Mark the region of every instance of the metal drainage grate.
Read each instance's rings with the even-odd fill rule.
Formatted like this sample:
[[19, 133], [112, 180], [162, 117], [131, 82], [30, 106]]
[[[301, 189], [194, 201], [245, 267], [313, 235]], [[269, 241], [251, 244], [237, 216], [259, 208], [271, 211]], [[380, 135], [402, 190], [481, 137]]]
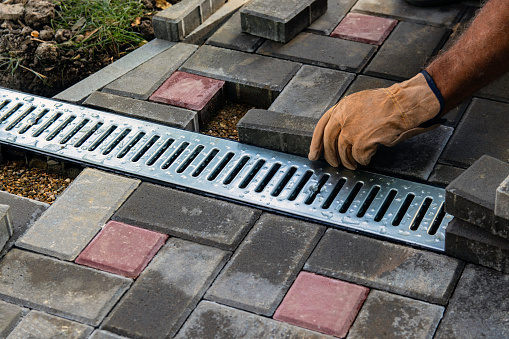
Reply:
[[7, 90], [0, 88], [0, 142], [87, 164], [133, 175], [153, 181], [174, 184], [210, 194], [323, 222], [340, 227], [368, 233], [442, 252], [444, 248], [445, 229], [452, 217], [444, 212], [444, 190], [435, 187], [371, 173], [330, 168], [322, 162], [310, 162], [303, 158], [147, 122]]

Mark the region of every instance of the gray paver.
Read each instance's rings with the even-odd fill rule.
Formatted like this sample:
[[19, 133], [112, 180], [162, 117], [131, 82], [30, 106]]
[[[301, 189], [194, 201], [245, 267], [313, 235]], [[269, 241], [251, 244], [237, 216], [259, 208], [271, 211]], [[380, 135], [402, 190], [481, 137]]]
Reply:
[[423, 302], [377, 290], [372, 290], [369, 295], [349, 332], [347, 339], [382, 338], [394, 339], [397, 338], [405, 339], [410, 338], [432, 338], [441, 319], [444, 311], [444, 307]]
[[196, 53], [181, 67], [181, 71], [183, 71], [226, 81], [226, 95], [230, 100], [251, 103], [259, 107], [268, 107], [279, 94], [301, 66], [299, 63], [257, 55], [206, 45], [200, 47]]
[[109, 93], [141, 100], [147, 100], [160, 85], [175, 71], [196, 51], [198, 47], [194, 45], [182, 43], [177, 43], [176, 45], [152, 58], [134, 69], [123, 75], [103, 88], [103, 91]]
[[133, 286], [112, 312], [103, 325], [104, 329], [129, 337], [146, 338], [160, 338], [173, 336], [196, 306], [204, 292], [216, 276], [228, 258], [229, 252], [174, 238], [168, 241], [161, 249], [137, 280]]
[[204, 2], [208, 2], [208, 0], [186, 0], [175, 4], [168, 8], [157, 13], [153, 18], [153, 27], [156, 38], [172, 41], [181, 41], [190, 33], [201, 24], [202, 20], [201, 16], [201, 7]]
[[308, 26], [306, 30], [311, 32], [325, 35], [329, 35], [335, 28], [357, 0], [328, 0], [327, 10], [322, 16], [315, 20], [312, 24]]
[[449, 33], [449, 30], [445, 28], [440, 28], [408, 22], [400, 22], [396, 27], [367, 67], [364, 73], [369, 75], [378, 76], [395, 80], [405, 80], [411, 78], [422, 70], [425, 66], [428, 59], [436, 53], [440, 49]]
[[10, 212], [10, 205], [4, 205], [0, 204], [0, 251], [1, 253], [4, 247], [10, 239], [13, 232], [12, 220]]
[[483, 156], [462, 174], [448, 185], [446, 189], [446, 197], [445, 208], [446, 212], [451, 214], [456, 217], [476, 225], [481, 228], [496, 235], [509, 239], [509, 221], [504, 222], [502, 218], [495, 220], [494, 212], [497, 188], [509, 174], [509, 164], [494, 158], [487, 156]]
[[31, 311], [22, 320], [7, 338], [12, 339], [39, 338], [59, 338], [80, 339], [84, 339], [89, 337], [93, 330], [93, 327], [81, 324], [76, 322], [61, 318], [37, 311]]
[[210, 45], [252, 53], [265, 41], [265, 39], [242, 32], [240, 21], [240, 12], [237, 12], [208, 39], [206, 43]]
[[282, 322], [277, 321], [233, 308], [207, 301], [202, 301], [194, 311], [184, 325], [175, 338], [181, 339], [190, 338], [243, 338], [247, 339], [270, 338], [307, 338], [311, 339], [326, 338], [332, 338], [332, 337]]
[[495, 205], [495, 209], [494, 211], [496, 216], [506, 219], [509, 219], [509, 175], [498, 187], [496, 192]]
[[464, 172], [464, 169], [452, 166], [437, 164], [433, 170], [428, 180], [429, 183], [436, 185], [442, 186], [444, 187], [448, 185], [455, 179]]
[[114, 215], [112, 219], [164, 233], [229, 250], [235, 249], [260, 215], [259, 211], [257, 210], [227, 202], [201, 196], [143, 182], [141, 185]]
[[0, 263], [0, 298], [7, 301], [91, 325], [98, 325], [130, 285], [133, 280], [104, 272], [51, 258], [37, 254], [17, 249], [11, 249]]
[[154, 122], [174, 127], [195, 131], [199, 131], [198, 117], [197, 112], [183, 108], [167, 105], [133, 99], [102, 92], [95, 92], [85, 100], [83, 104], [91, 107], [115, 112], [135, 118]]
[[304, 65], [297, 73], [269, 108], [269, 110], [278, 112], [291, 114], [297, 116], [305, 116], [319, 119], [325, 112], [337, 102], [347, 87], [354, 78], [354, 74], [312, 66]]
[[440, 339], [444, 339], [459, 338], [463, 339], [486, 338], [505, 338], [509, 337], [509, 327], [507, 321], [507, 315], [509, 312], [509, 305], [505, 297], [509, 288], [509, 275], [473, 265], [467, 265], [441, 322], [435, 338]]
[[364, 67], [376, 50], [374, 46], [367, 44], [325, 36], [304, 32], [296, 36], [293, 40], [286, 44], [279, 43], [271, 41], [266, 41], [257, 51], [257, 53], [319, 66], [347, 71], [358, 72]]
[[150, 42], [130, 53], [124, 57], [107, 66], [98, 72], [91, 75], [85, 79], [57, 94], [54, 99], [66, 101], [79, 104], [83, 102], [89, 95], [105, 86], [119, 77], [123, 75], [160, 53], [172, 47], [175, 43], [160, 39], [155, 39]]
[[359, 0], [351, 10], [355, 11], [373, 13], [405, 20], [417, 22], [425, 24], [451, 26], [455, 24], [460, 18], [463, 13], [464, 6], [460, 5], [426, 7], [418, 7], [401, 0]]
[[509, 73], [506, 73], [498, 79], [492, 82], [484, 87], [474, 94], [477, 97], [496, 100], [505, 102], [509, 102]]
[[212, 286], [207, 292], [205, 297], [210, 300], [263, 315], [272, 315], [300, 270], [324, 231], [324, 227], [317, 225], [270, 214], [263, 214]]
[[329, 229], [306, 264], [304, 269], [320, 274], [410, 297], [425, 301], [442, 305], [446, 304], [463, 267], [462, 261], [431, 252], [420, 250], [373, 239], [336, 230]]
[[472, 224], [455, 217], [449, 224], [446, 230], [445, 252], [449, 255], [453, 256], [457, 258], [505, 272], [509, 274], [509, 241], [500, 237], [494, 235], [487, 231], [482, 230]]
[[431, 131], [418, 135], [395, 146], [391, 147], [380, 146], [367, 167], [368, 169], [393, 175], [403, 176], [408, 178], [422, 180], [427, 180], [431, 174], [441, 154], [453, 132], [453, 128], [444, 126], [441, 126]]
[[471, 165], [482, 156], [486, 154], [504, 161], [509, 161], [509, 135], [504, 128], [500, 128], [500, 126], [509, 126], [509, 116], [507, 113], [509, 109], [509, 104], [483, 99], [474, 98], [457, 127], [451, 139], [440, 158], [440, 163], [452, 165], [459, 167], [466, 168]]
[[281, 0], [277, 1], [267, 0], [253, 0], [240, 11], [242, 30], [247, 33], [280, 42], [285, 43], [289, 41], [310, 24], [327, 11], [327, 0]]
[[123, 177], [92, 169], [85, 169], [52, 205], [15, 244], [20, 247], [66, 260], [74, 260], [78, 255], [92, 239], [114, 212], [138, 185], [140, 181]]
[[305, 117], [259, 109], [250, 109], [244, 116], [237, 125], [239, 136], [241, 142], [261, 147], [298, 155], [307, 156], [314, 129], [318, 119], [316, 118]]
[[0, 338], [6, 338], [9, 333], [13, 330], [19, 321], [21, 317], [25, 311], [24, 309], [16, 305], [0, 301]]
[[97, 330], [93, 332], [93, 333], [90, 337], [90, 339], [124, 339], [127, 337], [120, 336], [110, 332], [102, 330]]

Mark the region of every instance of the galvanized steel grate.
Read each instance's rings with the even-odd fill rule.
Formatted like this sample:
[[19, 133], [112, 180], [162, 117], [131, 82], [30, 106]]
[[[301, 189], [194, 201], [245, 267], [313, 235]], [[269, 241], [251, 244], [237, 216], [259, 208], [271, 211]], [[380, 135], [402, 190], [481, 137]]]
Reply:
[[328, 167], [322, 162], [310, 162], [303, 158], [135, 119], [3, 89], [0, 89], [0, 142], [91, 165], [129, 174], [154, 181], [168, 183], [322, 222], [340, 227], [368, 233], [438, 251], [444, 251], [445, 229], [452, 217], [444, 212], [444, 189], [381, 175]]

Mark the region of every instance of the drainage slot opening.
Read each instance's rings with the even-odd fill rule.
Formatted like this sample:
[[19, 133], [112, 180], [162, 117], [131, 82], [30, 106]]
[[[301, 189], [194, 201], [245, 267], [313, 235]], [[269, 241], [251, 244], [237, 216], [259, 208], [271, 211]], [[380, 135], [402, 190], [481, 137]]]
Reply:
[[445, 211], [444, 205], [442, 202], [442, 204], [437, 215], [436, 216], [434, 221], [430, 228], [428, 230], [428, 234], [431, 235], [435, 235], [439, 228], [446, 214]]
[[50, 133], [48, 135], [46, 138], [47, 141], [51, 141], [52, 140], [66, 127], [77, 117], [75, 116], [70, 116], [64, 120], [57, 128]]
[[259, 159], [255, 164], [244, 179], [239, 185], [239, 188], [243, 189], [247, 187], [253, 179], [258, 173], [264, 165], [267, 162], [263, 159]]
[[0, 105], [0, 110], [1, 110], [7, 106], [11, 101], [12, 100], [4, 100]]
[[163, 164], [161, 168], [164, 169], [166, 169], [171, 166], [176, 159], [180, 156], [189, 145], [189, 143], [187, 142], [183, 142]]
[[33, 126], [37, 124], [49, 111], [49, 109], [43, 109], [35, 118], [31, 119], [28, 119], [26, 123], [18, 133], [20, 134], [24, 134], [27, 131]]
[[403, 218], [411, 204], [415, 197], [415, 195], [413, 194], [408, 194], [405, 199], [402, 205], [396, 215], [392, 223], [393, 226], [399, 226]]
[[37, 137], [39, 136], [47, 129], [58, 119], [62, 116], [62, 114], [61, 112], [57, 112], [42, 126], [32, 134], [33, 137]]
[[311, 177], [313, 173], [313, 171], [309, 170], [305, 172], [301, 179], [296, 186], [290, 195], [288, 199], [290, 201], [291, 201], [295, 200], [308, 181]]
[[281, 164], [279, 163], [275, 163], [271, 168], [255, 189], [254, 191], [258, 193], [262, 192], [265, 187], [267, 186], [270, 181], [281, 167]]
[[146, 133], [144, 132], [139, 132], [117, 155], [117, 158], [123, 158], [139, 141], [144, 137]]
[[110, 136], [117, 127], [118, 126], [112, 125], [114, 126], [111, 126], [96, 139], [88, 149], [90, 151], [94, 151], [106, 138]]
[[81, 146], [104, 124], [102, 122], [98, 122], [75, 143], [74, 146], [76, 148]]
[[305, 200], [305, 204], [309, 205], [312, 204], [316, 197], [320, 192], [323, 187], [330, 177], [331, 176], [327, 174], [322, 176], [316, 185], [312, 187], [312, 191], [310, 193], [309, 197]]
[[414, 231], [417, 230], [425, 216], [433, 200], [432, 198], [428, 197], [424, 200], [424, 201], [420, 208], [418, 213], [411, 225], [410, 229]]
[[350, 193], [345, 201], [339, 210], [340, 213], [346, 213], [353, 202], [355, 198], [361, 189], [363, 185], [363, 183], [361, 182], [357, 182]]
[[291, 166], [284, 176], [280, 181], [275, 187], [271, 195], [277, 197], [281, 193], [293, 176], [297, 170], [296, 166]]
[[219, 150], [217, 149], [213, 149], [206, 157], [197, 167], [195, 170], [194, 172], [193, 170], [192, 176], [195, 177], [199, 176], [203, 171], [210, 163], [215, 157], [219, 152]]
[[133, 158], [131, 160], [132, 162], [136, 162], [153, 146], [157, 141], [160, 137], [161, 136], [155, 135], [150, 138], [150, 139], [142, 148], [141, 150], [137, 152]]
[[179, 167], [176, 172], [179, 173], [180, 173], [184, 172], [187, 168], [196, 158], [202, 151], [205, 147], [201, 145], [197, 147], [193, 150], [193, 151], [185, 160]]
[[228, 175], [223, 182], [223, 184], [228, 185], [232, 182], [244, 167], [248, 162], [250, 159], [250, 157], [248, 156], [243, 156], [241, 159], [234, 168]]
[[121, 132], [106, 148], [103, 152], [102, 154], [105, 155], [109, 154], [131, 131], [132, 130], [128, 128]]
[[66, 135], [61, 139], [59, 143], [61, 144], [65, 144], [66, 143], [82, 129], [89, 121], [88, 119], [84, 119], [78, 124]]
[[0, 119], [0, 123], [4, 121], [14, 114], [17, 111], [24, 105], [20, 103], [19, 103], [17, 104], [6, 112]]
[[217, 177], [221, 172], [227, 165], [232, 158], [234, 157], [234, 153], [233, 152], [229, 152], [224, 156], [219, 164], [213, 169], [212, 173], [208, 176], [207, 180], [212, 181], [216, 179]]
[[169, 138], [156, 152], [149, 160], [147, 163], [148, 166], [152, 166], [161, 156], [173, 143], [175, 140], [171, 138]]
[[357, 218], [358, 216], [360, 218], [364, 216], [367, 211], [374, 200], [376, 196], [380, 190], [380, 186], [374, 186], [370, 191], [368, 195], [362, 205], [357, 214]]
[[382, 220], [390, 206], [397, 194], [397, 190], [393, 189], [391, 189], [389, 193], [385, 199], [382, 205], [375, 216], [374, 221], [378, 222]]
[[34, 111], [36, 107], [35, 106], [31, 106], [26, 110], [18, 117], [5, 128], [6, 131], [10, 131], [12, 129], [21, 121], [32, 112]]
[[346, 182], [346, 178], [341, 178], [335, 186], [334, 188], [321, 207], [323, 209], [328, 209], [331, 205], [336, 197], [339, 193], [342, 188]]

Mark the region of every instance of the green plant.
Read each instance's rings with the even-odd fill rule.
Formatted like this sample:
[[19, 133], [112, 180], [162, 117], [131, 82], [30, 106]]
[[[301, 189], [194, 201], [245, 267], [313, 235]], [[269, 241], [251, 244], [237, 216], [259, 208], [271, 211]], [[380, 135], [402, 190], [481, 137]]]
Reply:
[[21, 57], [17, 57], [9, 55], [0, 55], [0, 70], [6, 71], [11, 73], [11, 76], [14, 76], [14, 74], [18, 68], [19, 67], [24, 69], [34, 74], [35, 75], [44, 82], [46, 81], [46, 76], [37, 72], [34, 70], [30, 68], [23, 65], [22, 64], [23, 58]]

